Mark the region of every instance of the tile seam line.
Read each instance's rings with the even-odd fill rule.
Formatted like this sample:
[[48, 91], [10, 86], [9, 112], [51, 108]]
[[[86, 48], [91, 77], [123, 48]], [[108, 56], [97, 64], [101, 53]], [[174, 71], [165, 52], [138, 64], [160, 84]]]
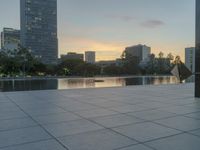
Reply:
[[[106, 127], [101, 124], [98, 123], [94, 121], [89, 119], [90, 118], [86, 118], [71, 111], [68, 111], [74, 114], [79, 116], [81, 118], [95, 124], [101, 127], [103, 127], [103, 129], [107, 129], [108, 130], [116, 133], [131, 140], [138, 143], [141, 142], [137, 140], [129, 137], [120, 133], [118, 133], [118, 132], [113, 130], [110, 128]], [[83, 133], [94, 132], [96, 131], [94, 131], [90, 131], [86, 132]], [[65, 137], [64, 135], [63, 137]]]
[[22, 129], [26, 129], [34, 127], [38, 127], [38, 125], [30, 125], [32, 126], [22, 127], [16, 128], [3, 130], [0, 130], [0, 133], [5, 132], [18, 130]]
[[[80, 116], [81, 118], [87, 120], [96, 124], [102, 127], [107, 130], [111, 131], [127, 138], [138, 143], [132, 145], [140, 144], [144, 144], [143, 145], [147, 142], [150, 142], [148, 141], [142, 142], [140, 141], [125, 135], [112, 129], [112, 128], [105, 127], [105, 126], [98, 123], [94, 121], [89, 119], [90, 118], [87, 118]], [[163, 137], [162, 137], [155, 139], [149, 141], [155, 141], [157, 140], [166, 138], [182, 134], [186, 133], [187, 132], [177, 130], [178, 129], [174, 129], [178, 131], [181, 133], [178, 133], [171, 135]], [[88, 132], [83, 132], [85, 133], [96, 132], [94, 131], [90, 131]], [[142, 123], [148, 122], [155, 123], [150, 121], [146, 121]], [[166, 128], [172, 129], [174, 128], [170, 128], [168, 127]], [[62, 138], [66, 137], [68, 136], [64, 136]], [[136, 123], [139, 124], [141, 123]], [[82, 134], [84, 133], [79, 133]], [[79, 134], [74, 134], [77, 135]], [[73, 113], [72, 111], [71, 113]], [[102, 128], [101, 130], [103, 130]]]
[[[197, 130], [200, 129], [200, 127], [195, 129], [187, 130], [183, 130], [172, 127], [171, 127], [167, 125], [165, 125], [161, 123], [159, 123], [155, 121], [148, 121], [150, 122], [164, 127], [167, 128], [179, 131], [180, 132], [186, 133], [193, 130]], [[169, 117], [168, 119], [170, 119]], [[178, 116], [177, 115], [177, 117], [178, 117]]]
[[125, 148], [129, 148], [133, 146], [137, 146], [142, 145], [150, 149], [151, 150], [158, 150], [154, 148], [153, 148], [148, 145], [146, 145], [141, 143], [139, 144], [133, 144], [128, 146], [120, 147], [122, 148], [112, 149], [115, 150], [123, 150]]
[[1, 147], [0, 148], [1, 149], [10, 148], [16, 146], [22, 146], [28, 144], [32, 144], [36, 143], [41, 142], [52, 140], [54, 139], [50, 138], [48, 139], [44, 139], [30, 142], [25, 142], [21, 144], [15, 144], [7, 146]]
[[40, 127], [52, 138], [56, 141], [64, 148], [67, 150], [68, 150], [70, 149], [66, 147], [60, 140], [55, 137], [47, 130], [38, 122], [28, 113], [23, 110], [16, 102], [11, 99], [13, 98], [10, 98], [10, 97], [6, 95], [7, 98], [13, 103], [23, 112], [32, 120]]
[[[98, 123], [92, 120], [89, 119], [91, 118], [87, 118], [80, 115], [72, 111], [67, 111], [69, 112], [79, 116], [80, 117], [85, 120], [87, 120], [100, 126], [104, 128], [105, 129], [107, 129], [118, 134], [120, 134], [120, 135], [130, 139], [131, 140], [136, 141], [139, 145], [139, 143], [143, 143], [145, 142], [141, 142], [133, 138], [131, 138], [123, 134], [116, 131], [111, 128], [106, 127], [101, 124]], [[184, 133], [184, 131], [180, 130], [179, 130], [165, 126], [161, 125], [164, 127], [165, 127], [169, 129], [173, 129], [180, 132], [179, 134]], [[67, 110], [61, 106], [55, 105], [65, 110], [66, 112]], [[148, 122], [154, 123], [155, 122], [149, 121], [143, 121], [145, 122], [143, 123]], [[74, 99], [75, 101], [79, 101], [75, 98], [71, 98]], [[61, 94], [59, 92], [59, 95], [62, 95], [64, 98], [65, 96]], [[125, 114], [127, 113], [123, 113], [117, 112], [120, 114]], [[155, 123], [155, 124], [160, 125], [160, 124]], [[85, 132], [83, 133], [88, 133], [86, 132]], [[114, 112], [116, 112], [115, 110]], [[63, 137], [65, 137], [64, 135]]]

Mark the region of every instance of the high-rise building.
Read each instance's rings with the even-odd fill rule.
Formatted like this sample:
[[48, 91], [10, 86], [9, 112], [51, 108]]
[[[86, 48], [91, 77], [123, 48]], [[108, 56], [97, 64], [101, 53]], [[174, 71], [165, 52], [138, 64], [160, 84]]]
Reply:
[[196, 0], [196, 43], [195, 58], [195, 75], [196, 73], [195, 78], [195, 95], [196, 97], [200, 97], [200, 1], [198, 0]]
[[18, 46], [20, 43], [20, 30], [18, 30], [11, 28], [4, 28], [2, 32], [1, 33], [1, 49], [4, 50], [9, 50], [11, 51], [18, 48]]
[[86, 51], [85, 54], [85, 62], [93, 64], [96, 62], [96, 53], [93, 51]]
[[130, 56], [138, 57], [138, 58], [140, 62], [143, 61], [148, 58], [148, 57], [151, 53], [151, 48], [145, 45], [143, 45], [139, 44], [139, 45], [129, 47], [128, 46], [125, 50], [126, 57], [129, 57], [126, 55], [132, 55]]
[[195, 48], [193, 47], [188, 47], [190, 48], [185, 48], [185, 64], [190, 71], [194, 73], [195, 71]]
[[55, 63], [57, 62], [58, 54], [58, 49], [57, 28], [57, 0], [20, 0], [21, 22], [21, 43], [22, 45], [30, 50], [34, 56], [38, 57], [44, 63]]

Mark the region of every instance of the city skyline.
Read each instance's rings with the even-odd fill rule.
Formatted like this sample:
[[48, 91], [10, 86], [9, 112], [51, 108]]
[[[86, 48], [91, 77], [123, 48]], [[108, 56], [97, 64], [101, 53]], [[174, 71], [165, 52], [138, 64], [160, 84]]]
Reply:
[[[152, 3], [146, 0], [129, 0], [121, 1], [107, 0], [99, 1], [85, 0], [84, 2], [80, 0], [58, 0], [58, 28], [59, 50], [59, 54], [64, 54], [72, 51], [80, 53], [84, 53], [84, 51], [92, 50], [97, 51], [97, 60], [105, 60], [114, 59], [120, 56], [125, 47], [140, 44], [145, 44], [152, 47], [152, 52], [157, 54], [160, 50], [166, 54], [170, 52], [181, 55], [184, 59], [184, 48], [194, 46], [195, 29], [194, 25], [195, 15], [194, 16], [195, 1], [190, 1], [186, 0], [174, 2], [172, 1], [157, 0]], [[6, 12], [9, 6], [11, 11], [8, 13], [0, 13], [0, 25], [1, 31], [5, 27], [10, 27], [19, 29], [20, 25], [20, 21], [19, 0], [8, 0], [2, 0], [0, 7], [1, 10]]]

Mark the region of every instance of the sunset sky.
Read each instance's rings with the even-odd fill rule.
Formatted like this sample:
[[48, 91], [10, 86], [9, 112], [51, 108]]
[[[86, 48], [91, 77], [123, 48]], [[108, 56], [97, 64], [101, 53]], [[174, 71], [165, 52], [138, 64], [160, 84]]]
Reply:
[[[61, 54], [69, 52], [78, 52], [83, 53], [84, 51], [91, 50], [97, 51], [97, 60], [107, 60], [116, 58], [120, 56], [125, 47], [137, 44], [145, 44], [152, 47], [152, 52], [157, 54], [160, 50], [166, 54], [171, 52], [175, 55], [178, 54], [184, 57], [184, 48], [187, 47], [194, 46], [195, 26], [195, 0], [58, 0], [58, 27], [59, 49], [59, 53]], [[20, 21], [19, 0], [0, 0], [0, 31], [5, 27], [20, 28]]]

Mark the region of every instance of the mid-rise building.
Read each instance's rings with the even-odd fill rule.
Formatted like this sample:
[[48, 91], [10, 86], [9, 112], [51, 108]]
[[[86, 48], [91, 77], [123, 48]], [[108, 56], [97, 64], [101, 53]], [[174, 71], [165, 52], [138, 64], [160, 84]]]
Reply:
[[21, 45], [27, 48], [31, 51], [33, 55], [41, 59], [42, 62], [48, 64], [52, 64], [57, 62], [58, 54], [58, 48], [57, 29], [57, 0], [20, 0], [21, 23]]
[[3, 31], [1, 33], [1, 49], [6, 51], [8, 50], [13, 51], [13, 50], [18, 48], [18, 46], [20, 43], [20, 30], [15, 29], [11, 28], [3, 28]]
[[96, 53], [93, 51], [86, 51], [85, 54], [85, 62], [93, 64], [96, 62]]
[[195, 72], [195, 47], [188, 47], [190, 48], [185, 48], [185, 64], [189, 70], [193, 73]]
[[124, 57], [128, 57], [130, 55], [135, 57], [139, 57], [138, 58], [140, 62], [148, 58], [148, 57], [151, 53], [151, 48], [145, 45], [144, 45], [138, 44], [140, 45], [130, 46], [132, 47], [127, 47], [125, 50], [125, 54], [126, 56]]
[[72, 52], [70, 52], [65, 55], [61, 55], [61, 60], [64, 60], [69, 59], [67, 60], [73, 59], [80, 60], [84, 61], [84, 56], [85, 55]]

